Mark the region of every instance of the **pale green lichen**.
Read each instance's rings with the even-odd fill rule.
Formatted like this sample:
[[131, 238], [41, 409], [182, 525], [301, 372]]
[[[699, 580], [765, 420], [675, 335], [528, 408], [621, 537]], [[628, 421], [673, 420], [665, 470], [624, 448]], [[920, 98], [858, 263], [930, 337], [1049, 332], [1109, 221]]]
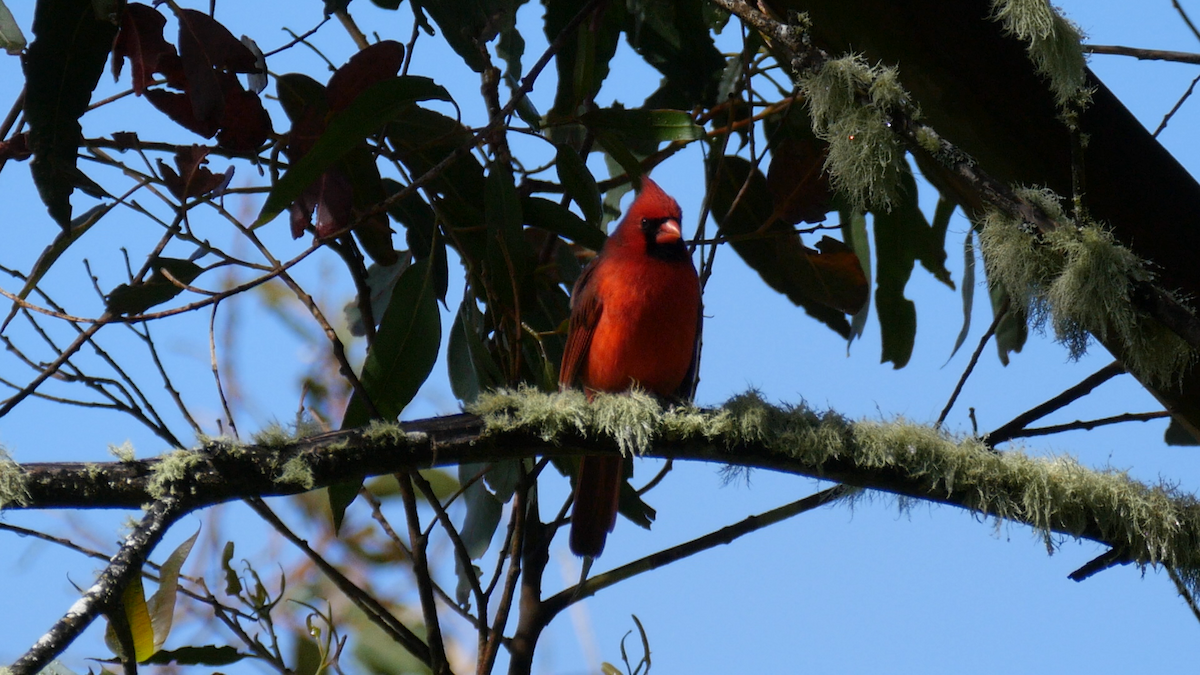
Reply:
[[990, 283], [1000, 284], [1016, 304], [1028, 314], [1036, 328], [1051, 323], [1056, 337], [1076, 359], [1085, 353], [1090, 337], [1120, 343], [1124, 365], [1144, 381], [1156, 384], [1177, 383], [1196, 356], [1182, 339], [1136, 309], [1131, 298], [1135, 284], [1149, 282], [1154, 278], [1143, 261], [1127, 248], [1114, 241], [1108, 230], [1090, 223], [1078, 228], [1070, 225], [1057, 198], [1047, 190], [1018, 190], [1018, 195], [1042, 209], [1050, 218], [1067, 224], [1038, 238], [1021, 221], [993, 211], [984, 218], [979, 241]]
[[908, 97], [900, 85], [896, 70], [882, 66], [870, 66], [861, 56], [852, 54], [825, 63], [816, 73], [801, 80], [800, 86], [808, 102], [814, 133], [830, 145], [825, 165], [835, 188], [846, 194], [855, 209], [890, 208], [904, 165], [904, 148], [890, 127], [890, 111], [908, 101]]
[[297, 454], [285, 462], [279, 474], [275, 479], [277, 483], [299, 485], [310, 491], [316, 484], [315, 476], [312, 468], [302, 454]]
[[151, 498], [157, 501], [170, 495], [175, 485], [185, 483], [192, 475], [195, 469], [206, 462], [206, 455], [203, 451], [179, 449], [161, 456], [151, 469], [151, 474], [147, 487], [147, 492]]
[[13, 505], [23, 506], [28, 504], [30, 499], [27, 482], [27, 477], [20, 465], [11, 458], [6, 449], [0, 446], [0, 510]]
[[135, 461], [135, 451], [131, 442], [127, 440], [119, 446], [114, 444], [109, 444], [108, 448], [109, 454], [114, 456], [121, 462], [131, 462]]
[[1002, 23], [1006, 32], [1027, 43], [1029, 56], [1039, 73], [1048, 79], [1057, 104], [1061, 107], [1084, 107], [1090, 99], [1091, 89], [1087, 86], [1085, 57], [1082, 47], [1082, 34], [1077, 26], [1057, 12], [1047, 0], [992, 0], [992, 18]]
[[297, 439], [297, 436], [277, 422], [274, 422], [261, 429], [252, 436], [252, 442], [257, 445], [267, 448], [276, 449], [287, 447], [294, 443]]
[[[1032, 457], [1018, 451], [992, 453], [978, 439], [957, 437], [930, 427], [905, 421], [852, 421], [833, 413], [820, 414], [804, 406], [775, 407], [753, 393], [734, 398], [718, 411], [702, 411], [688, 407], [654, 411], [643, 399], [631, 396], [627, 406], [618, 405], [620, 396], [598, 397], [591, 405], [579, 393], [547, 394], [529, 389], [483, 394], [472, 410], [483, 417], [488, 432], [524, 431], [552, 442], [569, 433], [614, 438], [646, 438], [651, 446], [660, 437], [711, 444], [720, 453], [753, 453], [757, 464], [820, 477], [834, 461], [844, 475], [862, 475], [865, 487], [881, 487], [914, 497], [951, 501], [989, 516], [1031, 525], [1051, 548], [1061, 534], [1096, 537], [1117, 548], [1139, 564], [1163, 564], [1176, 570], [1194, 589], [1200, 576], [1200, 506], [1194, 497], [1168, 485], [1149, 486], [1131, 479], [1124, 471], [1089, 469], [1070, 457]], [[636, 432], [622, 431], [622, 414]]]

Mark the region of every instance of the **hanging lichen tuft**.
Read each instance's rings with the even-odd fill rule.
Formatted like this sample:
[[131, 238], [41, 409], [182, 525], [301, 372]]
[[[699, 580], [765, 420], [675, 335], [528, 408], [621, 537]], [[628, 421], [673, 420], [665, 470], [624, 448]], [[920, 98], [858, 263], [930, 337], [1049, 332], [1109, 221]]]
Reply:
[[1047, 77], [1058, 105], [1062, 107], [1085, 106], [1090, 99], [1091, 91], [1086, 82], [1086, 63], [1081, 43], [1082, 35], [1078, 27], [1055, 11], [1047, 0], [993, 0], [992, 18], [1003, 23], [1006, 32], [1027, 43], [1029, 56], [1039, 73]]
[[906, 102], [906, 94], [900, 85], [895, 69], [868, 65], [860, 55], [849, 55], [825, 63], [815, 74], [802, 78], [799, 83], [809, 105], [814, 133], [830, 145], [825, 166], [831, 177], [835, 188], [846, 195], [855, 209], [888, 208], [893, 200], [904, 165], [904, 148], [890, 127], [889, 110]]
[[[1057, 338], [1075, 359], [1084, 354], [1091, 335], [1103, 341], [1116, 340], [1122, 347], [1124, 366], [1148, 383], [1167, 384], [1177, 382], [1196, 355], [1183, 340], [1134, 307], [1131, 295], [1135, 283], [1149, 282], [1154, 278], [1143, 261], [1127, 248], [1114, 241], [1108, 230], [1091, 222], [1079, 227], [1066, 225], [1039, 236], [1018, 220], [993, 210], [983, 220], [980, 243], [990, 283], [1001, 285], [1038, 328], [1050, 322]], [[1050, 219], [1069, 224], [1055, 194], [1047, 190], [1018, 189], [1017, 195], [1041, 208]]]

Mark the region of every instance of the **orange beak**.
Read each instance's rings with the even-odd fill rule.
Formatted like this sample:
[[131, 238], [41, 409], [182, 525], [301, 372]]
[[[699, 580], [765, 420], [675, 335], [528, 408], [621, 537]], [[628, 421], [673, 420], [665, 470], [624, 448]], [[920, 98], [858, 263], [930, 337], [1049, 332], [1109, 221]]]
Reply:
[[676, 242], [682, 239], [680, 224], [675, 219], [670, 219], [663, 222], [660, 226], [656, 235], [656, 242], [659, 244], [668, 244]]

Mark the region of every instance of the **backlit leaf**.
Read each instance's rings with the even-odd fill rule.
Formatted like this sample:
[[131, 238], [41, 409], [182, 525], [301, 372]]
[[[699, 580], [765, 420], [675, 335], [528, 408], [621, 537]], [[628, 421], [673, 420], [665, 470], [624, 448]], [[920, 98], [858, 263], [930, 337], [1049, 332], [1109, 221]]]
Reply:
[[52, 218], [64, 229], [70, 225], [71, 217], [70, 197], [74, 189], [89, 182], [77, 167], [77, 152], [82, 138], [79, 120], [88, 107], [92, 93], [102, 72], [117, 30], [110, 21], [97, 18], [91, 0], [39, 0], [34, 11], [33, 39], [23, 60], [26, 83], [25, 113], [30, 132], [29, 143], [33, 156], [31, 171], [36, 187]]
[[348, 152], [415, 101], [435, 99], [449, 101], [450, 97], [446, 90], [428, 78], [412, 76], [394, 78], [374, 84], [361, 94], [344, 110], [335, 116], [308, 153], [291, 167], [273, 187], [254, 225], [260, 226], [270, 221], [299, 196], [301, 192]]
[[656, 110], [609, 108], [590, 110], [578, 119], [591, 130], [613, 132], [633, 141], [653, 142], [688, 141], [704, 138], [704, 129], [694, 123], [689, 113], [678, 110]]
[[564, 144], [557, 144], [556, 170], [564, 190], [572, 197], [583, 213], [589, 224], [599, 227], [602, 215], [600, 194], [595, 179], [587, 167], [585, 162], [575, 150]]
[[160, 257], [152, 262], [152, 273], [143, 283], [121, 284], [106, 296], [106, 309], [115, 314], [135, 315], [143, 313], [150, 308], [168, 301], [175, 297], [184, 290], [179, 284], [189, 285], [204, 269], [189, 260]]
[[526, 222], [530, 225], [559, 235], [594, 251], [599, 251], [607, 238], [604, 232], [597, 227], [581, 219], [575, 214], [560, 204], [547, 199], [536, 197], [527, 197], [522, 200], [522, 209]]
[[180, 572], [199, 534], [199, 528], [193, 535], [179, 545], [170, 555], [160, 569], [158, 588], [147, 603], [151, 624], [153, 628], [153, 641], [155, 650], [160, 649], [166, 641], [172, 628]]

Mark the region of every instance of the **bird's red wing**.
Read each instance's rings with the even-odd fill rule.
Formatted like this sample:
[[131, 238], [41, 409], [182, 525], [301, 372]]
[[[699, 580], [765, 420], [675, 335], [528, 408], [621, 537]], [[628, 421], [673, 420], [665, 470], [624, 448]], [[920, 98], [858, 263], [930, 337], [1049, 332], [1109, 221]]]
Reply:
[[602, 311], [602, 304], [592, 282], [593, 274], [598, 265], [597, 261], [589, 264], [576, 282], [572, 293], [568, 335], [559, 375], [560, 388], [569, 388], [576, 385], [588, 353], [593, 336]]

